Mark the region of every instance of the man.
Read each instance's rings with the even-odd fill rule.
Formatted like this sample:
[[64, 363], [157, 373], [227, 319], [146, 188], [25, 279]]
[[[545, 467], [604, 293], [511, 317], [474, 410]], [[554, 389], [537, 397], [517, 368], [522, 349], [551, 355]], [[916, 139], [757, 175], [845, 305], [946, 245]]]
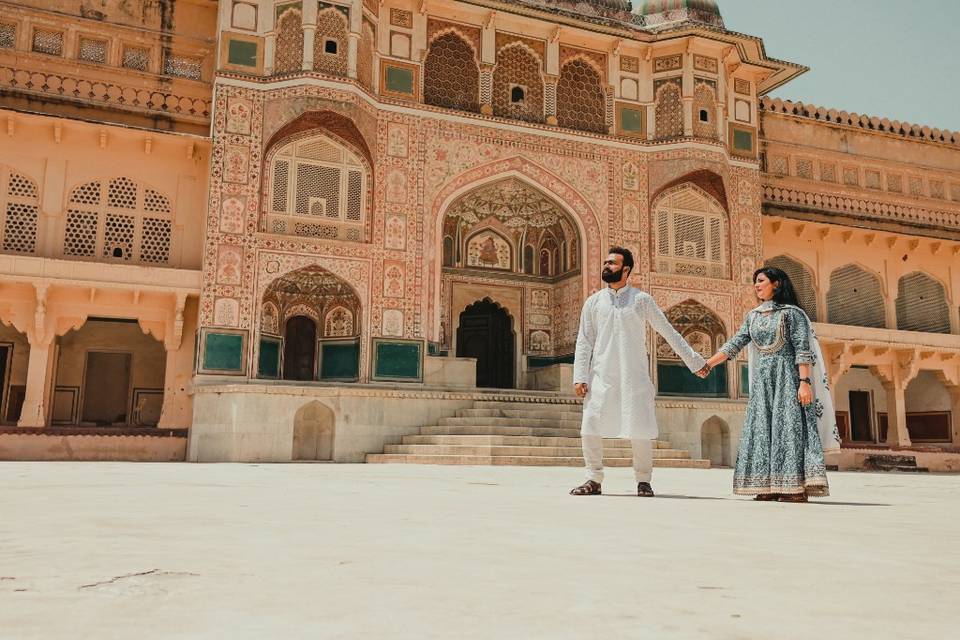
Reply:
[[576, 395], [585, 398], [581, 430], [583, 455], [587, 472], [587, 482], [571, 491], [571, 495], [600, 495], [603, 476], [603, 438], [629, 438], [632, 442], [634, 472], [639, 497], [651, 497], [655, 494], [650, 484], [653, 459], [653, 443], [658, 435], [654, 405], [655, 391], [650, 377], [646, 341], [648, 323], [664, 338], [692, 372], [702, 373], [705, 368], [705, 360], [690, 347], [670, 324], [651, 296], [626, 284], [634, 266], [633, 254], [627, 249], [615, 247], [610, 249], [601, 274], [607, 286], [588, 298], [583, 307], [575, 352], [574, 383]]

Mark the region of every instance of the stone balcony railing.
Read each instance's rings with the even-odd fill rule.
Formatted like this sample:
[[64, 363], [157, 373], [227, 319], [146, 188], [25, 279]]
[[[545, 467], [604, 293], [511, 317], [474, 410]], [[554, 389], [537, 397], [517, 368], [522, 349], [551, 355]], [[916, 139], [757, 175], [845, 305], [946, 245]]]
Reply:
[[846, 342], [867, 345], [873, 347], [885, 347], [901, 349], [907, 349], [916, 348], [922, 351], [953, 351], [960, 352], [960, 335], [919, 332], [890, 329], [819, 323], [814, 323], [816, 333], [820, 340], [826, 342]]
[[811, 192], [768, 185], [764, 187], [763, 198], [766, 203], [784, 205], [845, 214], [852, 214], [885, 222], [896, 222], [918, 226], [932, 226], [954, 230], [960, 230], [960, 213], [952, 211], [931, 209], [875, 200], [818, 192]]

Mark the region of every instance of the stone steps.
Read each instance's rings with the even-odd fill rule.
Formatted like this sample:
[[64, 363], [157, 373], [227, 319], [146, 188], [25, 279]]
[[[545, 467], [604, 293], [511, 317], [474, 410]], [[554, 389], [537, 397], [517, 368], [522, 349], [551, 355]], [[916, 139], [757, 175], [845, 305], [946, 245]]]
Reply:
[[512, 410], [527, 411], [552, 411], [571, 412], [578, 413], [582, 412], [582, 405], [581, 401], [569, 402], [552, 401], [548, 399], [531, 398], [530, 401], [518, 402], [520, 401], [475, 401], [473, 408], [478, 409]]
[[[412, 454], [367, 454], [367, 463], [396, 463], [419, 464], [458, 465], [528, 466], [551, 466], [582, 467], [584, 463], [582, 457], [514, 456], [427, 455]], [[701, 460], [666, 458], [664, 459], [654, 459], [654, 467], [685, 468], [710, 468], [710, 460]], [[607, 458], [604, 465], [611, 467], [631, 467], [631, 458]]]
[[[581, 445], [579, 437], [551, 437], [496, 435], [411, 435], [403, 437], [402, 444], [411, 444], [459, 445], [472, 446], [536, 446], [559, 447], [574, 447], [579, 449]], [[608, 440], [604, 442], [604, 449], [625, 449], [629, 451], [632, 445], [626, 440]], [[670, 443], [662, 441], [656, 441], [655, 447], [661, 449], [670, 449]]]
[[[436, 425], [421, 427], [419, 434], [404, 436], [400, 444], [386, 445], [383, 454], [367, 454], [367, 463], [532, 466], [583, 466], [580, 435], [582, 403], [541, 396], [530, 396], [528, 401], [476, 401], [471, 408], [458, 410], [453, 417], [440, 419]], [[668, 442], [657, 441], [654, 452], [654, 467], [710, 468], [710, 460], [693, 460], [688, 451], [675, 449]], [[604, 464], [611, 467], [630, 467], [632, 463], [631, 443], [624, 440], [605, 440], [604, 445]]]
[[565, 428], [498, 426], [450, 425], [452, 426], [438, 426], [422, 427], [419, 432], [423, 435], [480, 435], [503, 436], [529, 436], [552, 437], [571, 437], [578, 438], [580, 434], [579, 428]]
[[582, 418], [582, 412], [578, 412], [553, 410], [530, 410], [508, 409], [464, 409], [458, 410], [455, 414], [455, 418], [503, 418], [526, 419], [563, 420], [579, 422]]
[[453, 417], [451, 418], [443, 418], [438, 421], [438, 426], [478, 426], [539, 427], [564, 428], [580, 430], [581, 420], [568, 420], [533, 418], [483, 417]]
[[[506, 456], [517, 457], [522, 456], [564, 458], [581, 456], [581, 447], [556, 447], [536, 445], [532, 446], [488, 445], [449, 445], [427, 444], [402, 444], [398, 445], [386, 445], [384, 454], [487, 456]], [[653, 454], [654, 459], [690, 459], [689, 451], [673, 449], [654, 449]], [[631, 449], [611, 447], [604, 450], [605, 458], [631, 458]]]

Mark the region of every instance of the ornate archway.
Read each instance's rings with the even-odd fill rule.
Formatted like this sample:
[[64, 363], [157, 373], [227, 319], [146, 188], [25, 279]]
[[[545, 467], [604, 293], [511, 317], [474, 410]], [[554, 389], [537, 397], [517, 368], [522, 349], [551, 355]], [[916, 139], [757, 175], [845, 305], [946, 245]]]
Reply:
[[[441, 327], [439, 341], [443, 350], [456, 350], [457, 355], [466, 355], [459, 346], [462, 309], [485, 297], [494, 300], [509, 308], [515, 321], [509, 332], [493, 331], [487, 349], [497, 354], [510, 353], [511, 369], [517, 375], [497, 374], [493, 386], [507, 386], [501, 381], [509, 379], [509, 386], [523, 382], [523, 373], [527, 369], [572, 359], [583, 292], [582, 259], [584, 244], [579, 225], [560, 202], [516, 176], [507, 176], [480, 185], [458, 195], [445, 209], [439, 230], [441, 253], [440, 295]], [[469, 322], [496, 328], [501, 325], [488, 313], [485, 321], [470, 317]], [[487, 377], [485, 357], [478, 369], [478, 385], [483, 384]], [[514, 346], [512, 335], [519, 337]]]
[[356, 292], [344, 279], [317, 265], [310, 265], [292, 271], [273, 280], [264, 293], [260, 302], [259, 343], [257, 377], [291, 380], [357, 380], [360, 376], [361, 301]]

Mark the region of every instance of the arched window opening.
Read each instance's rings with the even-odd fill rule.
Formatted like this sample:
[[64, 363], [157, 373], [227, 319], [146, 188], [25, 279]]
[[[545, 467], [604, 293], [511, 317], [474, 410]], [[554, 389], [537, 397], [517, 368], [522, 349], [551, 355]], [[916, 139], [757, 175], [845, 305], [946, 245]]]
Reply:
[[368, 197], [368, 170], [358, 154], [328, 136], [319, 135], [290, 142], [279, 148], [269, 159], [271, 175], [267, 214], [263, 230], [274, 233], [334, 239], [360, 240], [367, 215]]
[[156, 265], [169, 264], [173, 227], [172, 207], [166, 196], [129, 178], [121, 176], [110, 180], [93, 181], [76, 187], [69, 196], [63, 230], [62, 255], [66, 257], [100, 260], [118, 260]]
[[835, 324], [880, 328], [885, 328], [885, 302], [879, 277], [855, 265], [848, 265], [834, 271], [830, 277], [830, 288], [827, 295], [828, 323]]
[[466, 111], [479, 112], [479, 70], [473, 48], [458, 34], [451, 31], [435, 38], [431, 43], [424, 65], [424, 100], [425, 104]]
[[297, 3], [278, 8], [280, 14], [277, 20], [274, 69], [276, 73], [291, 73], [301, 71], [303, 66], [303, 53], [304, 41], [302, 21], [302, 14]]
[[39, 214], [39, 191], [35, 182], [8, 167], [0, 165], [0, 250], [5, 253], [25, 254], [30, 255], [37, 253]]
[[557, 114], [558, 124], [563, 127], [598, 133], [607, 133], [605, 98], [600, 74], [586, 60], [575, 58], [562, 67], [557, 87]]
[[513, 118], [530, 122], [542, 122], [544, 117], [544, 90], [541, 59], [525, 45], [518, 43], [512, 43], [503, 47], [497, 52], [496, 65], [493, 74], [493, 110], [495, 115], [502, 117]]
[[689, 184], [684, 184], [669, 190], [660, 196], [654, 204], [654, 241], [657, 271], [666, 273], [717, 278], [728, 278], [727, 221], [725, 212], [717, 201], [699, 188]]
[[950, 334], [949, 306], [947, 302], [945, 289], [942, 284], [925, 273], [916, 272], [903, 276], [898, 282], [898, 296], [896, 301], [897, 327], [899, 330]]

